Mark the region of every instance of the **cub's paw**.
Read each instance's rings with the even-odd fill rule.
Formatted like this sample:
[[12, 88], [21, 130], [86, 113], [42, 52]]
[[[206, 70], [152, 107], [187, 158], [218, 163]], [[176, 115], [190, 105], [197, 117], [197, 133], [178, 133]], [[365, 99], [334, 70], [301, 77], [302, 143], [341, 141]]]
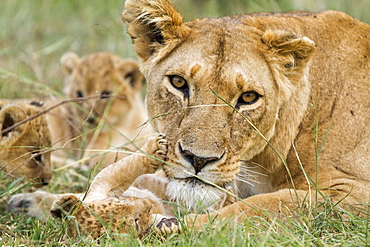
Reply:
[[179, 233], [183, 232], [182, 231], [181, 225], [176, 217], [169, 217], [158, 214], [156, 214], [151, 217], [153, 217], [153, 221], [154, 223], [152, 227], [155, 232], [161, 235], [169, 235]]
[[164, 160], [166, 156], [167, 152], [168, 143], [166, 139], [164, 138], [166, 137], [165, 134], [161, 133], [156, 133], [156, 134], [149, 138], [146, 143], [143, 149], [147, 154], [155, 157], [159, 159]]
[[53, 202], [57, 197], [56, 195], [40, 190], [32, 193], [25, 193], [17, 194], [11, 197], [7, 204], [7, 208], [8, 212], [15, 214], [25, 214], [32, 217], [37, 217], [43, 219], [48, 217], [50, 208]]

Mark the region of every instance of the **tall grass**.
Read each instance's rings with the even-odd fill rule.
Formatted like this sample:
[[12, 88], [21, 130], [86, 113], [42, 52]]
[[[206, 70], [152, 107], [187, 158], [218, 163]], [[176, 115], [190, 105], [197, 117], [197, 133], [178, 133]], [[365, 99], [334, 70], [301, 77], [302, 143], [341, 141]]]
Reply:
[[[60, 0], [2, 0], [0, 10], [0, 99], [9, 98], [40, 98], [56, 92], [61, 92], [63, 85], [59, 59], [66, 51], [73, 51], [81, 55], [99, 51], [109, 51], [125, 57], [136, 57], [121, 19], [121, 14], [124, 4], [124, 0], [92, 0], [88, 1]], [[350, 214], [343, 218], [335, 218], [325, 210], [314, 211], [310, 220], [304, 216], [288, 219], [279, 219], [269, 222], [261, 218], [252, 218], [242, 224], [236, 225], [217, 225], [200, 232], [186, 231], [180, 235], [174, 235], [164, 242], [161, 237], [150, 235], [141, 241], [125, 235], [116, 236], [115, 240], [108, 236], [100, 240], [100, 245], [115, 246], [151, 246], [155, 245], [174, 246], [314, 246], [341, 245], [354, 246], [370, 244], [368, 221]], [[187, 21], [197, 18], [222, 16], [263, 11], [286, 11], [296, 9], [314, 11], [332, 9], [344, 11], [370, 24], [370, 0], [347, 1], [343, 0], [173, 0], [174, 4]], [[97, 245], [96, 241], [83, 237], [72, 238], [64, 237], [65, 226], [57, 220], [41, 221], [37, 219], [6, 214], [6, 201], [10, 195], [20, 191], [21, 185], [0, 177], [0, 246], [38, 245], [48, 246]], [[44, 189], [53, 192], [80, 192], [84, 190], [89, 179], [89, 171], [54, 172], [52, 183]]]
[[[62, 91], [62, 77], [59, 62], [60, 57], [67, 51], [73, 51], [81, 55], [99, 51], [107, 51], [119, 54], [125, 57], [136, 57], [131, 46], [131, 41], [121, 20], [121, 14], [124, 4], [124, 0], [92, 0], [88, 2], [68, 0], [63, 1], [53, 0], [2, 0], [0, 11], [0, 98], [40, 97], [46, 96], [53, 91]], [[197, 18], [206, 17], [214, 17], [262, 11], [286, 11], [296, 9], [315, 11], [329, 9], [342, 10], [366, 22], [370, 22], [370, 17], [367, 10], [370, 5], [370, 0], [357, 0], [356, 2], [345, 0], [240, 0], [227, 1], [221, 0], [173, 0], [175, 5], [187, 21]], [[50, 91], [40, 90], [40, 84], [50, 87]], [[9, 75], [9, 71], [15, 74]]]

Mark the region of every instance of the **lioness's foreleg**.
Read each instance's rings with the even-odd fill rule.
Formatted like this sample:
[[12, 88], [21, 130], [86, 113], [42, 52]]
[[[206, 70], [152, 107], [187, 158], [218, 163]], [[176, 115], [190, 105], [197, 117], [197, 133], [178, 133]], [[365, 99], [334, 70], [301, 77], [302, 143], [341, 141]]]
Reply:
[[358, 193], [354, 191], [346, 193], [342, 191], [340, 192], [334, 188], [317, 191], [313, 189], [310, 191], [301, 190], [285, 189], [270, 193], [255, 195], [229, 205], [209, 214], [190, 214], [185, 216], [184, 221], [188, 228], [201, 229], [202, 225], [206, 225], [209, 224], [215, 220], [219, 221], [230, 219], [234, 222], [241, 222], [250, 217], [257, 216], [268, 218], [279, 217], [284, 217], [294, 215], [299, 215], [302, 213], [319, 206], [324, 202], [330, 202], [333, 206], [337, 206], [337, 202], [341, 202], [338, 207], [348, 209], [358, 201]]

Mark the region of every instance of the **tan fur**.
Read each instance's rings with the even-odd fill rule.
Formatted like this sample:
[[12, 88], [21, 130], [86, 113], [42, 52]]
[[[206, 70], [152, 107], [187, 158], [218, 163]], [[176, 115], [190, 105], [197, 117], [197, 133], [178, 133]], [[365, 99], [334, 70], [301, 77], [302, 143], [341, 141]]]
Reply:
[[[46, 119], [43, 115], [35, 117], [42, 111], [36, 102], [32, 103], [28, 102], [10, 102], [0, 101], [0, 129], [1, 133], [0, 138], [0, 170], [6, 172], [6, 174], [16, 178], [24, 177], [25, 181], [32, 180], [35, 187], [40, 187], [47, 184], [51, 178], [52, 174], [51, 169], [50, 155], [51, 139]], [[14, 124], [20, 124], [18, 127], [11, 128]]]
[[[161, 116], [152, 121], [157, 131], [166, 133], [168, 143], [167, 162], [162, 166], [167, 180], [161, 190], [164, 197], [186, 208], [191, 212], [203, 212], [209, 204], [216, 203], [209, 214], [189, 214], [185, 219], [189, 227], [199, 228], [213, 218], [220, 220], [231, 216], [237, 221], [254, 215], [264, 216], [266, 210], [274, 215], [284, 215], [286, 209], [293, 211], [303, 205], [315, 205], [313, 187], [308, 177], [313, 180], [323, 195], [344, 207], [357, 203], [367, 204], [370, 196], [368, 191], [370, 130], [368, 123], [370, 114], [369, 83], [369, 27], [343, 13], [331, 11], [320, 13], [293, 12], [278, 14], [265, 13], [215, 19], [197, 20], [183, 24], [181, 17], [168, 0], [127, 0], [123, 17], [134, 42], [134, 47], [141, 60], [141, 68], [148, 81], [147, 108], [151, 117]], [[125, 190], [133, 180], [130, 174], [113, 172], [126, 166], [110, 166], [97, 176], [95, 185], [91, 187], [90, 195], [97, 199], [97, 205], [119, 198], [116, 188]], [[225, 194], [209, 183], [236, 192], [238, 196], [245, 199], [232, 203], [217, 203], [225, 200]], [[261, 96], [248, 105], [242, 96], [246, 91]], [[320, 154], [316, 167], [315, 138], [314, 125], [318, 123], [317, 141]], [[94, 201], [87, 194], [87, 204], [95, 207]], [[181, 87], [176, 88], [171, 80], [174, 76]], [[139, 187], [145, 181], [135, 181], [135, 185]], [[184, 87], [181, 78], [187, 80]], [[101, 233], [101, 227], [94, 230]]]
[[89, 189], [86, 193], [78, 194], [54, 194], [39, 190], [33, 193], [18, 194], [12, 197], [8, 203], [8, 211], [14, 213], [22, 213], [26, 212], [30, 216], [45, 218], [47, 212], [51, 212], [54, 217], [63, 217], [68, 213], [73, 216], [69, 223], [70, 229], [70, 234], [75, 235], [80, 231], [95, 238], [106, 232], [132, 233], [141, 236], [154, 224], [164, 219], [172, 219], [171, 209], [163, 202], [167, 181], [165, 178], [159, 175], [152, 175], [157, 169], [165, 157], [167, 146], [167, 142], [162, 134], [157, 134], [147, 140], [146, 144], [142, 148], [142, 152], [137, 152], [105, 168], [99, 172], [92, 182]]
[[[145, 233], [151, 225], [152, 219], [152, 214], [165, 214], [165, 208], [160, 199], [148, 190], [142, 189], [132, 186], [133, 182], [141, 175], [154, 173], [164, 158], [167, 148], [167, 143], [163, 135], [155, 135], [149, 139], [143, 148], [144, 153], [138, 152], [127, 157], [105, 168], [94, 178], [86, 195], [77, 195], [71, 194], [59, 195], [57, 200], [52, 205], [51, 212], [54, 217], [60, 217], [69, 212], [75, 220], [70, 221], [71, 235], [77, 235], [76, 221], [80, 230], [96, 238], [107, 231], [112, 230], [116, 232], [129, 232], [141, 235]], [[155, 188], [154, 184], [151, 184], [151, 189], [158, 192], [159, 190]], [[42, 197], [48, 196], [47, 194], [39, 195]], [[18, 204], [13, 200], [13, 205]], [[104, 223], [108, 226], [103, 227]]]
[[[168, 178], [167, 195], [174, 201], [195, 212], [198, 206], [193, 198], [212, 193], [209, 202], [221, 199], [223, 193], [217, 193], [218, 189], [194, 178], [193, 174], [222, 188], [236, 182], [236, 191], [243, 200], [222, 208], [211, 216], [216, 216], [220, 219], [232, 215], [236, 219], [262, 214], [260, 208], [279, 214], [284, 206], [292, 210], [316, 194], [310, 192], [315, 187], [308, 178], [312, 179], [323, 195], [336, 202], [341, 200], [341, 206], [369, 202], [370, 152], [370, 73], [369, 26], [341, 12], [329, 11], [320, 13], [294, 12], [275, 14], [266, 13], [211, 19], [201, 19], [186, 23], [182, 22], [180, 15], [168, 0], [126, 0], [123, 17], [133, 41], [135, 51], [141, 59], [140, 67], [148, 81], [147, 98], [147, 108], [150, 117], [161, 116], [152, 121], [156, 131], [166, 133], [169, 146], [167, 158], [172, 165], [165, 164], [163, 168]], [[209, 215], [190, 215], [187, 219], [189, 223], [196, 217], [195, 227], [209, 220]], [[260, 95], [248, 105], [242, 96], [246, 92]], [[171, 77], [181, 86], [177, 89], [171, 81]], [[314, 124], [318, 124], [317, 138], [314, 129]], [[316, 152], [320, 152], [317, 166], [316, 162]], [[225, 102], [236, 108], [237, 112]]]
[[[68, 99], [74, 99], [75, 103], [68, 103], [56, 108], [48, 114], [48, 120], [50, 124], [54, 142], [56, 147], [75, 148], [82, 148], [86, 150], [82, 158], [90, 167], [99, 164], [104, 167], [128, 155], [114, 151], [109, 151], [104, 154], [104, 150], [123, 146], [134, 151], [144, 143], [143, 138], [147, 138], [149, 133], [154, 132], [150, 126], [140, 127], [147, 119], [141, 94], [144, 78], [139, 69], [136, 61], [129, 59], [124, 59], [114, 54], [102, 52], [88, 55], [80, 58], [74, 53], [67, 53], [60, 59], [65, 76], [65, 86], [64, 91]], [[45, 102], [50, 107], [61, 101], [57, 99]], [[79, 154], [74, 152], [75, 157]], [[135, 143], [130, 145], [131, 141]]]

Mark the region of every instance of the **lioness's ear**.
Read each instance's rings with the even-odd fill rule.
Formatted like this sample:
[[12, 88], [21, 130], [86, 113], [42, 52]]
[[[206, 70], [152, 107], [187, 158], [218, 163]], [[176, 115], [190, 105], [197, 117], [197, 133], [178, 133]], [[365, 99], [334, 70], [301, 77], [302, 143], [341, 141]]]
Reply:
[[290, 87], [300, 80], [305, 70], [307, 63], [315, 49], [315, 43], [307, 37], [298, 37], [294, 35], [288, 34], [282, 31], [275, 31], [267, 30], [262, 37], [262, 42], [267, 46], [267, 50], [264, 52], [268, 62], [269, 62], [276, 79], [280, 79], [284, 91], [289, 94]]
[[138, 63], [134, 60], [130, 59], [122, 59], [122, 61], [118, 64], [118, 68], [122, 75], [123, 79], [128, 81], [130, 85], [131, 86], [136, 90], [141, 90], [145, 82], [144, 77], [140, 70]]
[[125, 3], [125, 10], [121, 16], [128, 27], [128, 32], [132, 39], [135, 51], [142, 60], [145, 61], [154, 54], [156, 54], [155, 60], [159, 60], [179, 44], [184, 36], [188, 33], [188, 29], [183, 23], [181, 15], [177, 12], [173, 5], [167, 0], [127, 0]]
[[23, 120], [26, 119], [27, 116], [23, 109], [15, 105], [4, 105], [0, 110], [0, 128], [1, 132], [0, 141], [0, 145], [2, 146], [7, 145], [5, 146], [10, 146], [16, 142], [27, 130], [29, 125], [26, 123], [19, 126], [15, 128], [10, 129], [8, 128], [12, 126], [17, 123], [18, 123]]
[[61, 63], [64, 74], [67, 76], [71, 75], [74, 70], [77, 66], [79, 62], [80, 59], [79, 59], [78, 55], [72, 52], [68, 52], [61, 57], [60, 62]]

